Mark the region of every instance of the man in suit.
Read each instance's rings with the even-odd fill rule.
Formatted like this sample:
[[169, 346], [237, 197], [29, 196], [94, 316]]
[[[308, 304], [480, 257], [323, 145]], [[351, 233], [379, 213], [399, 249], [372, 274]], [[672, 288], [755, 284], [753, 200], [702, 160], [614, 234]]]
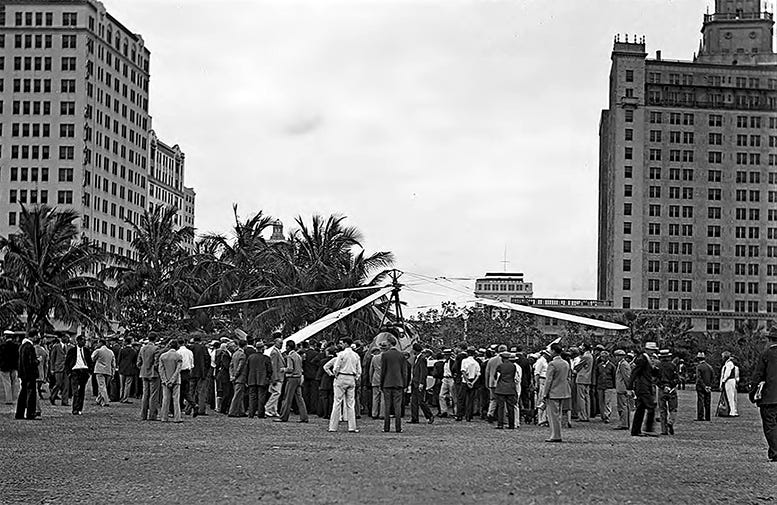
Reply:
[[192, 338], [192, 342], [189, 347], [193, 357], [193, 366], [189, 375], [189, 387], [190, 395], [194, 403], [193, 406], [192, 416], [207, 415], [206, 407], [207, 397], [208, 379], [210, 367], [210, 355], [207, 349], [201, 342], [202, 338], [200, 334], [195, 334]]
[[302, 395], [309, 412], [314, 413], [318, 412], [318, 386], [317, 373], [320, 366], [320, 360], [318, 350], [307, 342], [304, 341], [300, 343], [301, 348], [300, 353], [303, 361], [302, 365], [303, 371]]
[[383, 402], [383, 394], [380, 386], [382, 369], [382, 349], [378, 347], [373, 349], [372, 356], [369, 367], [369, 378], [371, 386], [372, 397], [371, 408], [371, 417], [374, 419], [382, 418]]
[[416, 358], [412, 366], [411, 383], [411, 395], [410, 410], [411, 418], [410, 423], [415, 424], [419, 423], [419, 407], [430, 425], [434, 422], [434, 416], [426, 402], [426, 392], [428, 371], [427, 364], [427, 360], [431, 352], [428, 350], [424, 350], [420, 343], [413, 343], [413, 349], [416, 354]]
[[141, 404], [141, 419], [146, 420], [153, 421], [157, 420], [159, 408], [160, 381], [157, 364], [155, 361], [157, 354], [160, 349], [156, 344], [157, 338], [157, 334], [151, 333], [148, 336], [148, 343], [143, 346], [138, 354], [136, 366], [139, 368], [139, 375], [143, 382], [143, 390]]
[[269, 397], [265, 409], [265, 413], [267, 417], [278, 417], [278, 409], [281, 391], [284, 378], [284, 374], [283, 370], [285, 363], [281, 351], [283, 341], [280, 332], [274, 332], [273, 335], [274, 342], [273, 346], [270, 350], [270, 356], [271, 364], [273, 369], [272, 380], [270, 384], [268, 393]]
[[260, 418], [265, 418], [265, 405], [268, 387], [272, 379], [272, 365], [269, 357], [264, 354], [265, 349], [265, 345], [263, 341], [259, 340], [255, 344], [257, 351], [247, 357], [247, 376], [246, 381], [248, 392], [249, 403], [248, 410], [248, 417], [252, 419], [255, 415]]
[[383, 338], [379, 339], [382, 351], [381, 358], [381, 378], [380, 385], [383, 397], [384, 432], [390, 432], [390, 414], [393, 406], [395, 418], [395, 428], [398, 433], [402, 431], [401, 424], [402, 398], [403, 392], [407, 386], [407, 361], [402, 353], [395, 348], [397, 341], [393, 335], [387, 333]]
[[216, 392], [217, 396], [216, 400], [218, 412], [225, 415], [229, 413], [233, 394], [233, 390], [232, 383], [230, 379], [230, 369], [232, 354], [235, 347], [233, 343], [227, 338], [221, 338], [220, 345], [215, 355], [217, 363], [216, 372]]
[[729, 351], [722, 352], [722, 358], [725, 362], [721, 370], [720, 383], [720, 389], [725, 395], [726, 400], [728, 403], [728, 417], [738, 417], [737, 398], [737, 386], [739, 382], [739, 367], [735, 365], [734, 358]]
[[299, 409], [300, 423], [308, 423], [308, 417], [307, 408], [302, 395], [301, 387], [302, 375], [302, 358], [296, 351], [296, 345], [294, 341], [290, 340], [286, 342], [286, 357], [285, 366], [281, 369], [284, 373], [285, 377], [285, 394], [279, 417], [275, 422], [287, 422], [291, 412], [293, 402], [296, 401], [297, 408]]
[[88, 381], [93, 367], [91, 358], [92, 354], [91, 350], [85, 346], [85, 337], [79, 334], [76, 339], [76, 346], [69, 349], [66, 357], [65, 366], [65, 370], [69, 377], [70, 381], [70, 388], [73, 396], [72, 407], [72, 415], [82, 415], [86, 385]]
[[507, 353], [508, 349], [506, 345], [499, 345], [496, 350], [497, 354], [486, 361], [485, 372], [485, 379], [486, 385], [489, 391], [489, 404], [487, 410], [487, 421], [492, 422], [496, 419], [497, 401], [495, 394], [495, 389], [497, 384], [496, 373], [497, 367], [503, 362], [502, 353]]
[[182, 422], [181, 410], [179, 398], [180, 392], [181, 379], [182, 357], [177, 351], [179, 344], [177, 340], [173, 337], [170, 341], [168, 350], [159, 356], [158, 372], [162, 390], [161, 422], [168, 422], [169, 418], [169, 412], [172, 404], [174, 415], [173, 422], [178, 423]]
[[99, 342], [100, 347], [93, 352], [91, 357], [94, 364], [93, 373], [97, 377], [98, 387], [98, 395], [95, 404], [105, 407], [110, 406], [110, 400], [108, 390], [110, 382], [116, 368], [116, 362], [114, 354], [108, 347], [105, 339], [100, 339]]
[[18, 371], [18, 375], [21, 382], [21, 387], [17, 402], [15, 418], [20, 419], [34, 420], [36, 416], [37, 404], [37, 380], [39, 376], [38, 359], [33, 342], [30, 338], [24, 338], [19, 348]]
[[548, 364], [545, 382], [541, 397], [546, 405], [547, 415], [551, 433], [550, 438], [545, 442], [562, 442], [561, 423], [562, 405], [564, 401], [571, 398], [571, 387], [569, 381], [570, 371], [570, 367], [566, 360], [562, 359], [561, 354], [563, 349], [560, 344], [554, 343], [550, 345], [550, 352], [552, 359]]
[[500, 346], [500, 353], [497, 357], [501, 362], [495, 367], [487, 367], [488, 373], [494, 375], [486, 379], [494, 384], [493, 389], [496, 405], [494, 417], [497, 423], [496, 429], [503, 429], [505, 420], [507, 417], [508, 429], [514, 429], [516, 425], [515, 407], [517, 400], [517, 390], [516, 386], [520, 383], [520, 376], [517, 366], [510, 360], [514, 355], [507, 351], [507, 346]]
[[7, 330], [4, 333], [4, 342], [0, 347], [0, 378], [3, 384], [6, 405], [12, 405], [17, 399], [19, 392], [18, 364], [19, 360], [19, 346], [14, 332]]
[[233, 352], [230, 364], [230, 379], [233, 385], [233, 395], [228, 416], [231, 417], [246, 417], [244, 399], [247, 373], [245, 352], [245, 348], [247, 344], [247, 340], [238, 340], [238, 346]]
[[125, 344], [118, 353], [118, 368], [120, 384], [120, 403], [132, 403], [129, 399], [132, 386], [138, 373], [137, 362], [138, 352], [133, 345], [132, 337], [125, 337]]
[[704, 352], [700, 352], [696, 355], [698, 363], [696, 370], [697, 415], [697, 421], [710, 421], [711, 415], [711, 394], [714, 377], [714, 373], [713, 369], [706, 361], [706, 356]]
[[579, 361], [575, 368], [576, 374], [576, 381], [578, 412], [578, 422], [588, 422], [591, 408], [590, 401], [590, 387], [592, 383], [593, 367], [593, 356], [588, 345], [584, 343], [580, 347], [582, 353]]
[[615, 389], [617, 401], [617, 409], [619, 416], [619, 426], [612, 429], [619, 430], [628, 430], [630, 427], [631, 403], [631, 398], [628, 392], [628, 387], [631, 371], [631, 367], [626, 357], [626, 353], [621, 348], [614, 351], [616, 363], [615, 376]]
[[674, 435], [674, 424], [678, 404], [677, 391], [679, 384], [679, 376], [675, 363], [671, 361], [672, 353], [667, 349], [660, 349], [658, 356], [660, 361], [657, 367], [657, 399], [659, 407], [662, 435]]
[[68, 342], [69, 338], [67, 335], [57, 337], [51, 348], [49, 358], [49, 365], [50, 371], [53, 375], [55, 384], [50, 393], [50, 402], [53, 406], [56, 400], [60, 397], [62, 406], [68, 406], [70, 394], [69, 380], [65, 371], [65, 362], [69, 348], [71, 347]]
[[598, 398], [599, 410], [603, 423], [609, 423], [610, 417], [612, 410], [613, 397], [615, 396], [615, 374], [616, 370], [615, 365], [609, 360], [609, 352], [605, 350], [601, 350], [596, 363], [596, 369], [595, 377]]
[[[655, 416], [656, 400], [654, 390], [654, 381], [656, 370], [655, 354], [658, 350], [657, 344], [653, 342], [646, 342], [643, 353], [636, 357], [633, 364], [628, 389], [633, 392], [636, 398], [636, 406], [631, 431], [631, 436], [649, 436], [654, 437], [659, 436], [653, 431]], [[642, 429], [643, 419], [645, 420], [645, 429], [643, 433]]]
[[769, 341], [769, 346], [758, 358], [753, 375], [753, 387], [750, 398], [755, 401], [760, 411], [764, 433], [768, 447], [768, 457], [771, 462], [777, 462], [777, 327], [773, 327], [768, 335]]

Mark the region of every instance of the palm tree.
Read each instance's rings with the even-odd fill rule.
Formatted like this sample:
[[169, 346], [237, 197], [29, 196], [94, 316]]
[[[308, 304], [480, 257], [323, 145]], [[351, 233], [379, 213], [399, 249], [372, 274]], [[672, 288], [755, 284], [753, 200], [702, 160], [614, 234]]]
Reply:
[[156, 205], [143, 212], [137, 225], [128, 221], [133, 233], [132, 247], [138, 255], [134, 259], [121, 256], [113, 256], [113, 266], [104, 270], [103, 276], [117, 281], [115, 292], [119, 307], [119, 319], [123, 325], [142, 332], [154, 329], [162, 329], [179, 322], [183, 314], [182, 308], [195, 300], [199, 291], [199, 281], [194, 272], [194, 259], [181, 245], [195, 233], [192, 227], [176, 228], [175, 219], [177, 208]]
[[0, 249], [4, 257], [3, 269], [0, 275], [0, 302], [16, 314], [25, 313], [27, 330], [35, 328], [44, 331], [52, 327], [52, 319], [68, 324], [79, 324], [95, 329], [107, 327], [107, 310], [110, 294], [104, 283], [93, 275], [106, 259], [105, 254], [86, 241], [78, 241], [79, 230], [76, 224], [79, 214], [73, 209], [59, 209], [46, 206], [36, 206], [29, 209], [22, 205], [20, 214], [19, 233], [0, 238]]

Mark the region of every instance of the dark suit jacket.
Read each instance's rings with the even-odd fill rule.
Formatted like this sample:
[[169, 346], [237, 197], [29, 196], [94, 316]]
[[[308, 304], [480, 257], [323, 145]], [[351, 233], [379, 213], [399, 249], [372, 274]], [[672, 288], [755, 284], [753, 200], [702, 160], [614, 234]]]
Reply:
[[137, 361], [138, 352], [132, 345], [126, 345], [118, 352], [118, 371], [120, 375], [127, 376], [139, 375], [139, 370], [136, 363]]
[[268, 386], [271, 381], [273, 372], [270, 358], [262, 353], [260, 352], [256, 352], [247, 357], [247, 373], [246, 382], [247, 386]]
[[316, 376], [320, 365], [320, 361], [319, 352], [315, 349], [310, 348], [304, 353], [302, 366], [303, 370], [303, 377], [307, 380], [316, 380]]
[[210, 368], [210, 355], [206, 347], [200, 343], [190, 344], [189, 348], [193, 354], [193, 367], [190, 372], [189, 378], [206, 378]]
[[696, 372], [696, 391], [705, 391], [707, 387], [712, 387], [714, 380], [714, 372], [711, 366], [705, 361], [703, 361], [697, 365]]
[[758, 406], [773, 405], [777, 404], [777, 344], [772, 344], [767, 350], [762, 353], [757, 362], [752, 381], [756, 387], [761, 381], [766, 382], [762, 392], [762, 399], [757, 402]]
[[653, 380], [655, 373], [652, 363], [645, 353], [641, 353], [633, 362], [630, 380], [630, 389], [634, 391], [635, 395], [646, 397], [654, 397], [653, 386]]
[[382, 354], [381, 381], [381, 388], [398, 388], [403, 389], [407, 387], [406, 381], [408, 373], [407, 368], [408, 364], [403, 354], [396, 349], [392, 348]]
[[30, 341], [26, 341], [19, 347], [18, 374], [19, 378], [23, 381], [33, 381], [39, 378], [38, 360], [34, 345]]
[[427, 362], [426, 358], [416, 357], [413, 365], [412, 374], [412, 384], [417, 385], [422, 385], [426, 388], [428, 371]]
[[17, 370], [19, 357], [19, 345], [15, 342], [11, 341], [7, 341], [0, 344], [0, 371], [6, 372], [8, 371]]
[[[65, 372], [69, 375], [72, 371], [72, 370], [76, 363], [76, 358], [77, 346], [72, 346], [68, 351], [65, 362]], [[93, 363], [91, 358], [92, 350], [85, 346], [83, 348], [84, 360], [87, 367], [89, 373], [92, 373], [93, 367]]]

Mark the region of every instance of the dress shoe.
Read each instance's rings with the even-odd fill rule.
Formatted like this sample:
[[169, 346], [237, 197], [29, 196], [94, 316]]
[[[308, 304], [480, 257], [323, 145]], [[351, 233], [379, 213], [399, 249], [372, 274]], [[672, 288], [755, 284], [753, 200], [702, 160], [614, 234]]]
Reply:
[[669, 425], [668, 427], [668, 431], [670, 435], [675, 435], [673, 425]]
[[275, 419], [272, 421], [278, 423], [287, 422], [287, 420], [285, 420], [278, 418], [279, 419]]
[[562, 441], [562, 439], [546, 439], [545, 442], [552, 443], [561, 443]]
[[68, 406], [70, 405], [69, 402], [64, 401], [60, 404], [63, 406]]
[[446, 412], [445, 412], [438, 414], [437, 418], [438, 417], [442, 418], [446, 418], [448, 417], [448, 413]]
[[328, 429], [328, 432], [333, 433], [337, 432], [337, 430], [334, 430]]
[[504, 429], [503, 426], [498, 425], [494, 428], [500, 430]]
[[429, 418], [427, 422], [429, 424], [433, 424], [434, 422], [434, 418], [435, 420], [434, 416], [433, 416]]
[[56, 398], [52, 397], [49, 398], [51, 405], [55, 405]]
[[630, 430], [628, 429], [630, 428], [626, 427], [618, 426], [620, 427], [615, 427], [611, 429], [613, 430]]
[[309, 423], [309, 420], [299, 420], [298, 423]]
[[359, 433], [359, 430], [357, 429], [353, 429], [355, 430], [348, 430], [349, 433]]
[[412, 420], [407, 422], [409, 423], [407, 424], [417, 424], [421, 423], [417, 420]]

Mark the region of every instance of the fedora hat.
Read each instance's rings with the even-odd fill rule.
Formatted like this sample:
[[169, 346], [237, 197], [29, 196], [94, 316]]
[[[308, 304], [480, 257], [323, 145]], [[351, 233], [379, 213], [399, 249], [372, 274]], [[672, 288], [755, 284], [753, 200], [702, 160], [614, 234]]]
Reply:
[[659, 350], [656, 342], [646, 342], [645, 346], [643, 347], [647, 350], [659, 351], [657, 350]]

